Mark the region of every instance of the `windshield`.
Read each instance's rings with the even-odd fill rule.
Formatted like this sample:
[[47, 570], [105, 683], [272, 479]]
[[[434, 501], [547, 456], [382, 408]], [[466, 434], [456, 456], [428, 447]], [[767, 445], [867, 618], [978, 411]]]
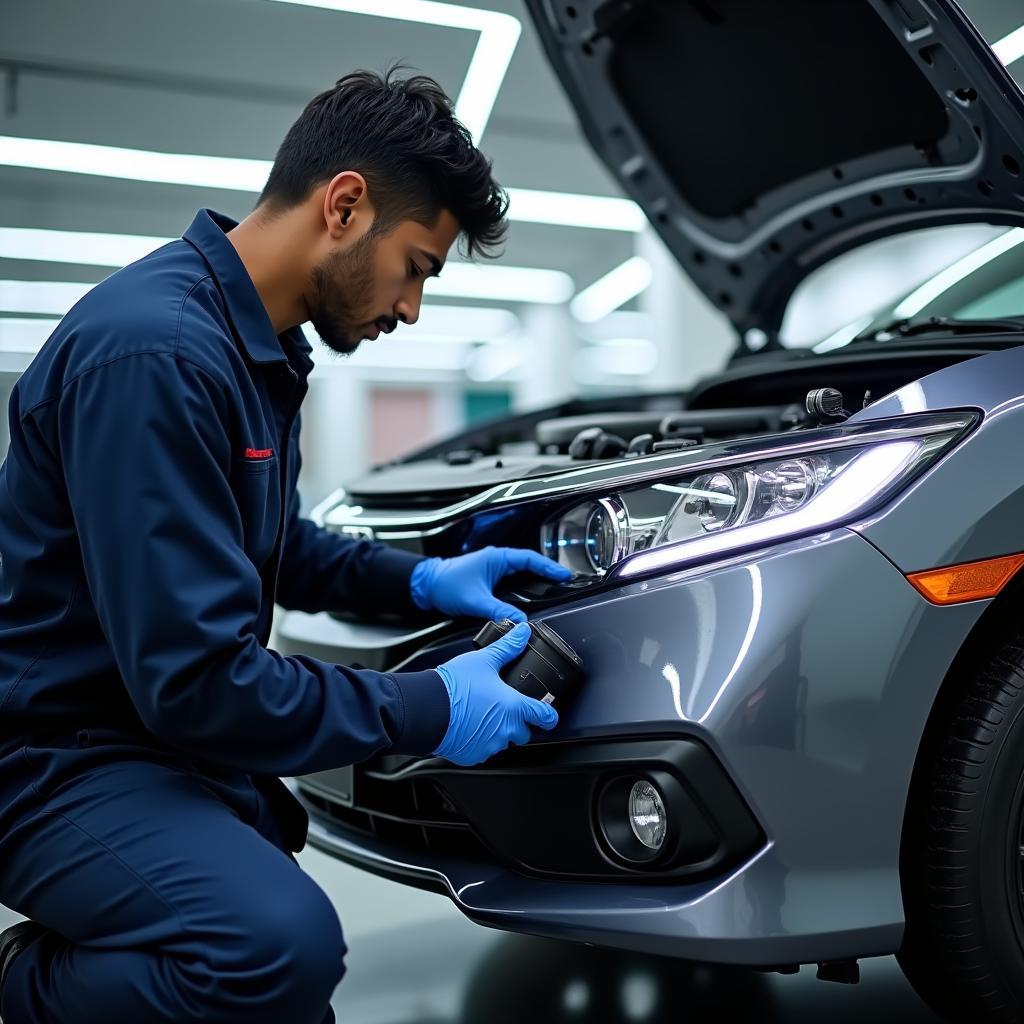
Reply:
[[869, 339], [880, 342], [927, 332], [934, 320], [935, 333], [941, 333], [947, 321], [963, 321], [963, 326], [983, 333], [985, 321], [1002, 321], [1002, 329], [1009, 329], [1014, 319], [1024, 318], [1024, 228], [1005, 229], [942, 268], [894, 302], [873, 315], [866, 315], [846, 324], [812, 347], [818, 353], [833, 351], [856, 340]]
[[1012, 317], [1024, 314], [1024, 244], [1024, 229], [1014, 227], [958, 261], [913, 291], [890, 311], [890, 319], [944, 317], [963, 319], [988, 319]]

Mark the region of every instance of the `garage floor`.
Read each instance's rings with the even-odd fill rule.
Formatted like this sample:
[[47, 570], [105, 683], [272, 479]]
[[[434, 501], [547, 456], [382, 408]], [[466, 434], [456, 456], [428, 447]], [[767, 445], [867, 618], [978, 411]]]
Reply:
[[[782, 976], [686, 963], [501, 933], [470, 924], [441, 896], [409, 888], [359, 872], [308, 848], [298, 859], [330, 896], [339, 912], [349, 948], [346, 977], [332, 1001], [342, 1024], [556, 1024], [697, 1024], [714, 1021], [802, 1024], [861, 1024], [866, 1021], [936, 1024], [940, 1020], [928, 1011], [904, 981], [893, 958], [863, 961], [860, 985], [846, 986], [815, 981], [814, 967], [804, 967], [798, 975]], [[0, 906], [0, 928], [17, 919]]]

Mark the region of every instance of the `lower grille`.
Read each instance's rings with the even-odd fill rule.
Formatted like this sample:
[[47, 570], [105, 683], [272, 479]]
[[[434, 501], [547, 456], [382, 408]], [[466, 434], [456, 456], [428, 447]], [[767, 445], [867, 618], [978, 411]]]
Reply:
[[331, 797], [329, 788], [317, 786], [314, 776], [297, 782], [303, 799], [321, 818], [363, 835], [392, 842], [413, 853], [423, 852], [475, 861], [489, 861], [493, 859], [465, 820], [433, 784], [425, 780], [388, 781], [384, 783], [371, 773], [356, 768], [355, 801], [351, 806]]
[[[382, 754], [354, 768], [325, 772], [299, 779], [300, 790], [321, 824], [396, 845], [414, 864], [418, 853], [441, 855], [487, 867], [502, 866], [523, 875], [577, 881], [676, 883], [720, 876], [762, 847], [767, 837], [718, 759], [704, 743], [691, 736], [645, 737], [526, 745], [498, 754], [481, 767], [458, 767], [438, 758], [419, 759]], [[629, 846], [629, 819], [624, 796], [639, 779], [657, 788], [669, 812], [665, 842], [654, 856]]]

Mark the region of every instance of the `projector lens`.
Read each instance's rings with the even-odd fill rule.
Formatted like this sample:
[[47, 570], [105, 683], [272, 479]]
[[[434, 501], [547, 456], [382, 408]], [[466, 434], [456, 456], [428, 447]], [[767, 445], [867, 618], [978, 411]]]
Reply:
[[656, 851], [661, 848], [666, 834], [667, 818], [663, 801], [657, 789], [651, 783], [641, 780], [634, 783], [629, 795], [628, 810], [631, 828], [637, 839], [647, 848]]
[[585, 529], [585, 551], [590, 565], [595, 572], [603, 574], [622, 557], [624, 540], [623, 527], [625, 519], [625, 512], [621, 505], [608, 497], [595, 503], [589, 515]]

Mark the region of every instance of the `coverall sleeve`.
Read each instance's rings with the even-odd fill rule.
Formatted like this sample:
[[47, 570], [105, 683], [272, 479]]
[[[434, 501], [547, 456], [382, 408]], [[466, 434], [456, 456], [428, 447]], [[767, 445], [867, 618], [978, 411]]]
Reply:
[[87, 584], [121, 677], [145, 726], [162, 741], [209, 760], [257, 774], [296, 775], [357, 762], [382, 749], [426, 755], [438, 746], [448, 725], [449, 700], [437, 672], [387, 673], [352, 669], [303, 656], [282, 656], [261, 646], [254, 632], [261, 604], [262, 579], [243, 549], [243, 527], [228, 477], [232, 454], [228, 428], [229, 390], [204, 369], [172, 353], [146, 352], [124, 356], [87, 371], [64, 386], [57, 409], [57, 429], [69, 501], [80, 539]]
[[[411, 595], [410, 578], [414, 567], [423, 557], [365, 539], [351, 538], [319, 527], [311, 520], [300, 515], [300, 496], [297, 488], [292, 488], [288, 503], [285, 538], [277, 590], [277, 601], [283, 608], [314, 613], [324, 611], [350, 611], [371, 614], [386, 612], [409, 616], [419, 613]], [[295, 479], [301, 466], [301, 457], [298, 444], [293, 444], [290, 456], [294, 461]]]

